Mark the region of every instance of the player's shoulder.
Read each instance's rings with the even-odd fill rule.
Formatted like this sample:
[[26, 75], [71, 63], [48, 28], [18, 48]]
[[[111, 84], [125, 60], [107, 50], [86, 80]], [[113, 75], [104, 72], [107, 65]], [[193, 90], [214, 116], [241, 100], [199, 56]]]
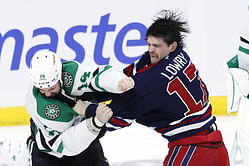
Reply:
[[62, 70], [63, 72], [66, 71], [74, 70], [78, 68], [80, 64], [79, 62], [72, 60], [68, 61], [66, 61], [62, 63]]
[[71, 60], [73, 61], [69, 61], [63, 62], [62, 67], [62, 80], [64, 87], [65, 88], [69, 88], [74, 84], [74, 80], [78, 71], [80, 63], [76, 61]]

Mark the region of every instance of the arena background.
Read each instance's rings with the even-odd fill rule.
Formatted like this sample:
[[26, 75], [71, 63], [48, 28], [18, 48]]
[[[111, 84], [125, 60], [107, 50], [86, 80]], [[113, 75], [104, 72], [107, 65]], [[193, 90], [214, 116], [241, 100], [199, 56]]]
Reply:
[[144, 34], [147, 27], [151, 24], [154, 17], [158, 12], [164, 9], [171, 9], [181, 11], [184, 17], [189, 23], [191, 32], [186, 39], [186, 50], [199, 70], [201, 77], [207, 84], [210, 94], [210, 99], [213, 106], [214, 115], [227, 115], [226, 111], [227, 89], [227, 81], [223, 63], [235, 54], [238, 46], [239, 36], [241, 30], [247, 14], [248, 6], [246, 0], [208, 0], [152, 0], [105, 0], [101, 1], [95, 0], [90, 1], [74, 0], [67, 1], [65, 0], [10, 0], [8, 1], [1, 1], [0, 19], [1, 23], [0, 30], [0, 72], [1, 76], [0, 87], [0, 126], [29, 124], [29, 116], [25, 110], [24, 103], [26, 92], [30, 84], [30, 80], [28, 76], [28, 68], [31, 58], [35, 52], [44, 49], [51, 49], [59, 54], [63, 60], [75, 59], [84, 65], [91, 65], [95, 64], [100, 65], [110, 64], [117, 67], [123, 67], [137, 59], [147, 48], [144, 38]]

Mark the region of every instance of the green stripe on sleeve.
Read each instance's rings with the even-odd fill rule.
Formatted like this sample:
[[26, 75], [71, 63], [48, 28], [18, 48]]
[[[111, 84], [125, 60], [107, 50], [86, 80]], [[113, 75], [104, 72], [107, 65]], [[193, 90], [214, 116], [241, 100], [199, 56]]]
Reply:
[[112, 67], [113, 66], [108, 65], [106, 66], [105, 66], [103, 70], [99, 73], [97, 75], [95, 79], [95, 83], [96, 87], [102, 90], [102, 91], [107, 92], [103, 87], [100, 87], [99, 83], [99, 79], [100, 75]]
[[240, 51], [246, 54], [249, 54], [249, 49], [244, 48], [241, 46], [239, 46], [239, 51]]

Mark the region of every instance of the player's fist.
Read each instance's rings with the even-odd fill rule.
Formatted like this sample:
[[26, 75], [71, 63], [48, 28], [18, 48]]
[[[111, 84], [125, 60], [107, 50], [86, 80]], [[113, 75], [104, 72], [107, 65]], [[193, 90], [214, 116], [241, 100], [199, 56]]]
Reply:
[[112, 110], [108, 106], [103, 103], [100, 103], [97, 108], [96, 113], [96, 117], [94, 118], [95, 124], [96, 125], [98, 126], [96, 127], [101, 127], [106, 123], [107, 123], [112, 116], [113, 114]]
[[129, 90], [134, 87], [135, 83], [133, 79], [134, 78], [128, 77], [124, 78], [122, 78], [118, 83], [118, 89], [122, 91], [126, 91]]
[[76, 103], [74, 107], [73, 106], [73, 110], [77, 113], [82, 116], [85, 116], [85, 112], [88, 105], [88, 104], [79, 99]]
[[100, 131], [103, 125], [108, 122], [111, 117], [112, 117], [113, 113], [111, 109], [103, 103], [100, 103], [97, 108], [96, 111], [96, 116], [86, 119], [86, 125], [89, 130], [90, 131], [94, 134], [98, 134]]

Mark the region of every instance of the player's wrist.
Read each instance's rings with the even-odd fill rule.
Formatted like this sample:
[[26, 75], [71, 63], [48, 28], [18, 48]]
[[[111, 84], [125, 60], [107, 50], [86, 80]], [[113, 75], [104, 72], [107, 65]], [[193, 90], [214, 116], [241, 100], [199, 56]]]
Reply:
[[100, 132], [101, 128], [102, 127], [98, 127], [95, 125], [94, 125], [93, 121], [94, 123], [94, 117], [93, 117], [86, 119], [86, 125], [89, 131], [96, 135]]
[[96, 116], [92, 118], [92, 122], [95, 127], [99, 129], [103, 127], [104, 125], [105, 124], [101, 121], [100, 121]]

